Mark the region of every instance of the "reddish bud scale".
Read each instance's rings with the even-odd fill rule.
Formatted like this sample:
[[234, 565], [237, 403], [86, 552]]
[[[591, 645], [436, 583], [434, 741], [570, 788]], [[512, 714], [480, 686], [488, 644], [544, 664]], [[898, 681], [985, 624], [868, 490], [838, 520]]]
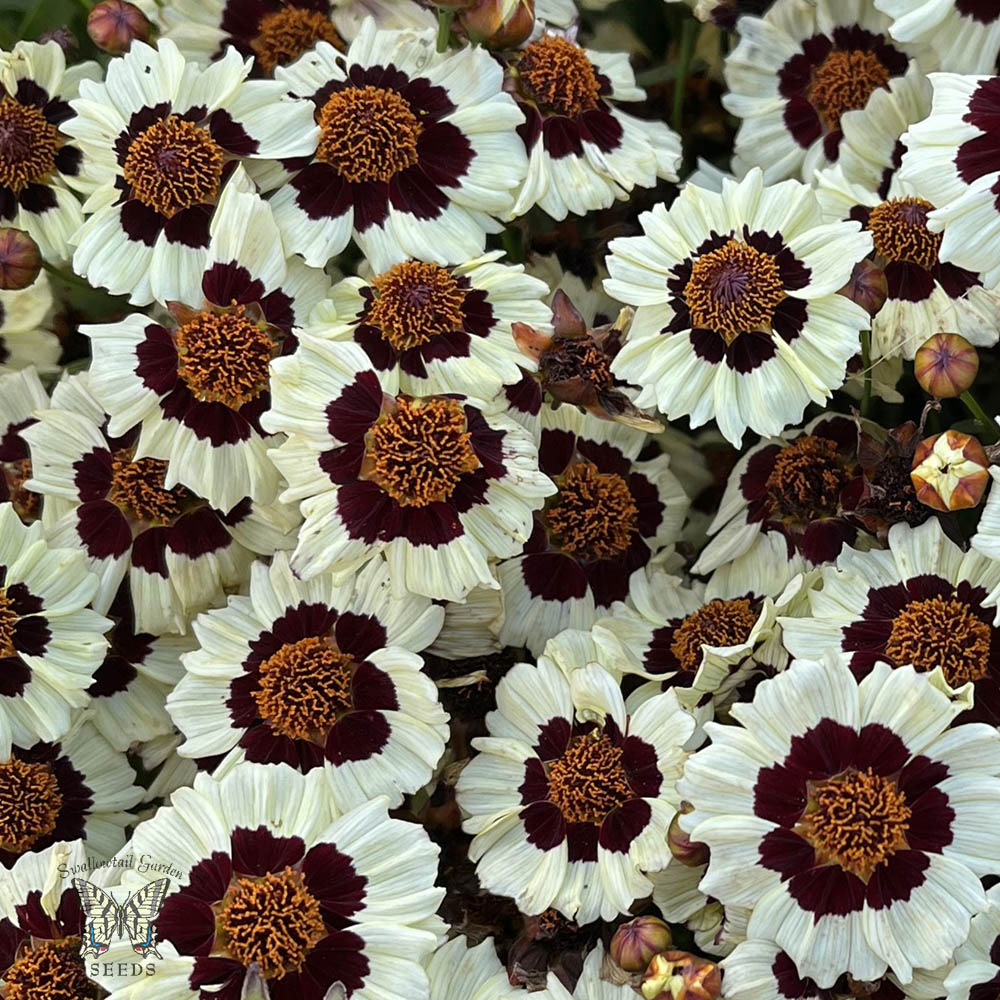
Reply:
[[134, 41], [148, 41], [153, 27], [140, 9], [125, 0], [102, 0], [91, 11], [87, 20], [87, 31], [90, 38], [98, 48], [113, 55], [118, 55], [127, 52]]
[[990, 480], [989, 469], [990, 461], [981, 443], [975, 437], [952, 430], [927, 438], [918, 444], [913, 457], [911, 479], [918, 501], [938, 511], [953, 511], [974, 507], [981, 501]]
[[0, 228], [0, 290], [19, 290], [29, 287], [37, 278], [42, 265], [41, 257], [38, 246], [26, 232], [12, 228]]
[[940, 398], [954, 398], [970, 388], [976, 379], [979, 367], [979, 358], [975, 347], [962, 336], [952, 333], [939, 333], [928, 339], [917, 351], [914, 358], [914, 374], [921, 387], [931, 395]]

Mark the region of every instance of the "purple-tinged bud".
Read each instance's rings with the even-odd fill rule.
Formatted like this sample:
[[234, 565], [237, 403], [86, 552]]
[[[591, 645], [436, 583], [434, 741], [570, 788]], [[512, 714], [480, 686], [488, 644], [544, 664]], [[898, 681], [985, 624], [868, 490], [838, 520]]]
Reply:
[[667, 839], [669, 848], [673, 857], [682, 864], [689, 867], [697, 867], [708, 863], [709, 857], [709, 848], [705, 843], [692, 841], [686, 832], [680, 827], [680, 820], [683, 815], [692, 811], [690, 803], [682, 802], [680, 811], [674, 815], [667, 832]]
[[655, 916], [640, 916], [620, 926], [616, 931], [610, 943], [610, 955], [620, 968], [631, 973], [641, 973], [646, 969], [654, 955], [669, 948], [672, 942], [670, 928], [665, 922]]
[[68, 27], [64, 26], [49, 30], [40, 35], [38, 39], [39, 44], [43, 44], [49, 41], [55, 41], [62, 49], [64, 53], [69, 54], [75, 53], [79, 47], [79, 43], [75, 34]]
[[24, 231], [6, 227], [0, 229], [0, 290], [20, 290], [28, 287], [36, 280], [42, 265], [41, 255], [35, 241]]
[[140, 9], [126, 0], [101, 0], [91, 11], [87, 20], [87, 31], [90, 38], [98, 48], [113, 55], [119, 55], [127, 52], [134, 41], [148, 41], [152, 31], [151, 23]]
[[929, 338], [917, 351], [914, 358], [914, 375], [922, 388], [935, 398], [954, 398], [970, 388], [974, 382], [979, 368], [979, 356], [974, 346], [961, 335], [953, 333], [938, 333]]
[[870, 260], [864, 259], [856, 264], [848, 281], [838, 292], [864, 308], [873, 317], [884, 305], [888, 292], [886, 279], [883, 270]]

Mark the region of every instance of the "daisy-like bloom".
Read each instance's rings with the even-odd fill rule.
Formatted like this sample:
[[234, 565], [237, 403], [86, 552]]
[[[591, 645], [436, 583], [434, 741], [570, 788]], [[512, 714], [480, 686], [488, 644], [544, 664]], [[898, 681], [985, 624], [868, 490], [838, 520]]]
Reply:
[[752, 703], [735, 704], [730, 712], [742, 729], [707, 723], [712, 744], [689, 758], [677, 792], [695, 807], [679, 821], [692, 840], [709, 845], [709, 865], [699, 888], [725, 905], [752, 907], [747, 938], [773, 941], [788, 953], [801, 975], [828, 989], [844, 972], [863, 982], [878, 979], [888, 969], [905, 983], [915, 967], [931, 969], [945, 962], [967, 934], [970, 917], [986, 905], [980, 878], [998, 869], [1000, 833], [993, 819], [1000, 802], [1000, 733], [984, 724], [951, 725], [964, 706], [912, 668], [878, 663], [860, 683], [845, 664], [831, 657], [822, 661], [794, 660], [785, 672], [760, 684]]
[[656, 407], [671, 420], [687, 415], [695, 428], [714, 418], [726, 439], [738, 444], [747, 428], [761, 434], [776, 434], [799, 419], [809, 401], [822, 404], [844, 381], [848, 361], [858, 351], [859, 331], [871, 322], [864, 309], [835, 292], [847, 282], [854, 265], [871, 250], [871, 238], [856, 222], [824, 223], [814, 191], [794, 180], [765, 188], [760, 171], [754, 169], [741, 183], [725, 179], [721, 194], [686, 185], [668, 210], [662, 203], [640, 217], [645, 235], [612, 240], [605, 291], [638, 309], [628, 339], [611, 366], [614, 375], [643, 388], [635, 404]]
[[959, 945], [954, 956], [954, 968], [950, 970], [944, 982], [944, 994], [947, 1000], [985, 1000], [1000, 987], [1000, 886], [994, 886], [986, 892], [987, 906], [983, 911], [972, 918], [967, 939]]
[[907, 151], [899, 174], [936, 207], [929, 217], [930, 228], [944, 234], [938, 255], [942, 260], [983, 274], [986, 287], [995, 287], [1000, 281], [1000, 267], [993, 252], [1000, 233], [1000, 127], [997, 123], [997, 109], [1000, 104], [1000, 77], [937, 73], [930, 76], [934, 91], [930, 116], [912, 125], [904, 137]]
[[1000, 9], [993, 0], [875, 0], [875, 7], [893, 19], [889, 29], [891, 36], [901, 41], [928, 45], [936, 52], [942, 67], [950, 71], [969, 74], [994, 72], [1000, 47]]
[[170, 804], [138, 826], [126, 850], [136, 857], [164, 859], [182, 873], [155, 920], [157, 947], [163, 957], [150, 977], [115, 976], [118, 958], [132, 955], [128, 943], [113, 943], [102, 969], [113, 973], [99, 982], [117, 1000], [168, 1000], [212, 996], [229, 999], [266, 995], [275, 1000], [322, 1000], [326, 997], [427, 998], [428, 984], [423, 964], [433, 951], [443, 926], [433, 915], [444, 893], [434, 887], [438, 851], [420, 825], [388, 818], [385, 799], [380, 797], [339, 816], [333, 811], [319, 771], [304, 776], [283, 765], [267, 766], [247, 763], [220, 781], [199, 774], [192, 788], [175, 791]]
[[524, 214], [536, 204], [557, 221], [572, 213], [581, 215], [626, 199], [634, 187], [653, 187], [661, 177], [675, 182], [682, 155], [680, 137], [663, 122], [641, 120], [619, 109], [618, 102], [644, 101], [646, 93], [638, 87], [626, 52], [593, 52], [562, 36], [546, 34], [521, 49], [511, 69], [511, 87], [526, 119], [519, 130], [528, 154], [528, 171], [509, 214], [512, 219]]
[[996, 611], [992, 594], [1000, 584], [1000, 563], [978, 552], [964, 552], [946, 536], [936, 517], [915, 528], [901, 523], [890, 528], [887, 549], [861, 553], [845, 547], [835, 566], [823, 568], [822, 588], [809, 594], [812, 616], [783, 622], [785, 645], [794, 657], [814, 658], [829, 650], [839, 651], [859, 679], [865, 677], [879, 661], [896, 666], [911, 664], [919, 671], [936, 671], [953, 689], [972, 682], [975, 696], [974, 708], [961, 720], [985, 720], [1000, 725], [1000, 629], [994, 626]]
[[51, 526], [50, 539], [83, 552], [100, 581], [92, 603], [102, 613], [108, 610], [124, 578], [128, 575], [137, 629], [153, 635], [186, 631], [189, 619], [200, 610], [225, 603], [225, 589], [243, 585], [255, 554], [266, 555], [290, 545], [297, 519], [294, 510], [278, 505], [255, 505], [248, 497], [224, 513], [182, 486], [165, 486], [167, 461], [137, 455], [137, 430], [118, 438], [107, 433], [106, 415], [88, 390], [85, 375], [70, 380], [72, 395], [54, 397], [54, 408], [39, 412], [37, 422], [23, 432], [32, 453], [32, 477], [25, 485], [34, 492], [67, 500], [66, 509]]
[[184, 290], [184, 305], [170, 304], [175, 322], [157, 322], [137, 313], [116, 324], [84, 326], [93, 350], [90, 387], [109, 415], [108, 433], [118, 438], [140, 425], [136, 457], [165, 461], [167, 489], [180, 483], [222, 511], [230, 510], [245, 497], [270, 503], [278, 492], [280, 477], [266, 456], [267, 446], [279, 443], [265, 435], [258, 418], [270, 406], [269, 369], [271, 358], [293, 348], [292, 326], [301, 324], [330, 287], [325, 275], [294, 258], [287, 261], [268, 205], [256, 194], [242, 167], [237, 167], [219, 201], [212, 225], [206, 263], [195, 284]]
[[500, 251], [469, 262], [451, 267], [417, 260], [402, 261], [384, 273], [371, 278], [353, 277], [344, 279], [334, 289], [332, 297], [314, 310], [305, 331], [323, 339], [351, 340], [360, 345], [379, 374], [387, 392], [420, 395], [455, 392], [490, 400], [504, 385], [518, 382], [526, 360], [517, 347], [511, 332], [511, 324], [519, 322], [549, 330], [550, 310], [543, 300], [549, 291], [545, 283], [524, 273], [524, 267], [499, 264]]
[[20, 40], [10, 52], [0, 51], [0, 125], [6, 140], [0, 153], [0, 222], [28, 232], [47, 261], [61, 262], [70, 255], [69, 241], [84, 219], [81, 204], [71, 189], [80, 185], [82, 153], [62, 127], [73, 116], [69, 101], [76, 96], [81, 80], [99, 77], [100, 69], [94, 62], [67, 68], [63, 50], [54, 40], [42, 44]]
[[[23, 290], [11, 291], [0, 291], [0, 373], [15, 371], [33, 365], [44, 372], [55, 370], [62, 350], [60, 340], [49, 328], [54, 308], [54, 301], [48, 276], [41, 272], [34, 283]], [[2, 116], [2, 98], [0, 98], [0, 116]]]
[[27, 748], [14, 746], [10, 754], [0, 762], [0, 801], [4, 802], [0, 816], [0, 865], [9, 868], [24, 853], [42, 851], [57, 841], [83, 839], [90, 855], [104, 859], [109, 858], [125, 844], [125, 826], [134, 821], [127, 811], [139, 802], [143, 790], [135, 784], [136, 775], [123, 753], [116, 751], [87, 721], [81, 721], [64, 737], [55, 743], [41, 742]]
[[430, 644], [442, 625], [443, 609], [411, 594], [401, 599], [392, 597], [389, 568], [382, 560], [370, 562], [359, 575], [336, 587], [326, 575], [304, 582], [292, 575], [286, 554], [280, 552], [270, 565], [254, 564], [248, 597], [232, 596], [227, 607], [199, 616], [192, 626], [201, 648], [184, 656], [185, 675], [167, 701], [168, 710], [186, 739], [181, 755], [196, 758], [220, 755], [237, 748], [227, 761], [284, 762], [305, 771], [328, 764], [334, 797], [341, 808], [357, 805], [379, 794], [387, 795], [393, 807], [428, 782], [444, 750], [449, 728], [432, 680], [421, 672], [422, 660], [415, 654]]
[[873, 93], [906, 73], [910, 62], [907, 50], [887, 37], [889, 19], [864, 0], [778, 0], [762, 18], [746, 16], [739, 20], [740, 43], [725, 61], [725, 77], [729, 92], [721, 98], [724, 108], [742, 120], [736, 139], [734, 168], [740, 173], [753, 166], [761, 167], [768, 183], [797, 175], [809, 182], [814, 171], [836, 160], [842, 135], [841, 116], [848, 111], [864, 107]]
[[330, 569], [347, 575], [385, 552], [395, 588], [438, 599], [462, 600], [474, 586], [497, 587], [489, 560], [516, 555], [531, 533], [532, 513], [555, 488], [539, 469], [536, 445], [525, 430], [505, 413], [502, 397], [485, 405], [460, 396], [387, 395], [365, 352], [357, 344], [303, 337], [296, 353], [272, 363], [273, 408], [261, 420], [267, 430], [288, 432], [289, 440], [270, 455], [290, 485], [280, 498], [287, 503], [300, 502], [305, 521], [292, 560], [292, 569], [305, 580]]
[[178, 0], [157, 8], [155, 16], [166, 37], [174, 41], [185, 57], [206, 64], [221, 58], [230, 45], [245, 57], [254, 57], [256, 76], [271, 75], [276, 67], [291, 64], [322, 40], [341, 50], [356, 35], [364, 18], [371, 15], [382, 28], [427, 28], [435, 23], [432, 12], [411, 0], [240, 0]]
[[308, 264], [322, 267], [353, 238], [378, 274], [412, 256], [444, 264], [469, 260], [483, 253], [486, 233], [500, 232], [502, 226], [492, 217], [508, 211], [513, 203], [512, 189], [523, 179], [527, 161], [516, 129], [522, 118], [512, 98], [502, 92], [503, 70], [485, 49], [469, 46], [447, 53], [436, 53], [434, 32], [380, 31], [369, 18], [344, 56], [326, 41], [286, 69], [275, 71], [294, 95], [308, 98], [319, 128], [318, 144], [291, 179], [273, 195], [272, 205], [288, 251], [302, 254]]
[[[102, 995], [97, 985], [88, 979], [86, 961], [80, 955], [82, 940], [86, 932], [86, 922], [79, 896], [70, 878], [61, 877], [61, 871], [80, 871], [86, 863], [86, 845], [79, 841], [57, 843], [43, 852], [24, 855], [10, 872], [4, 872], [4, 890], [0, 895], [0, 982], [4, 983], [4, 996], [17, 1000], [57, 1000], [70, 997], [86, 1000], [96, 1000]], [[96, 872], [85, 876], [100, 883], [102, 873]]]
[[458, 803], [467, 817], [463, 829], [475, 835], [469, 850], [481, 884], [489, 891], [513, 897], [521, 911], [534, 915], [552, 907], [580, 924], [626, 912], [635, 899], [649, 894], [652, 885], [642, 872], [661, 869], [670, 857], [664, 837], [677, 805], [673, 787], [684, 760], [683, 746], [694, 729], [694, 720], [679, 706], [673, 691], [653, 697], [628, 716], [621, 690], [612, 675], [596, 663], [578, 667], [567, 676], [545, 656], [534, 666], [518, 663], [501, 680], [496, 693], [498, 710], [486, 716], [491, 737], [472, 741], [479, 753], [462, 771], [457, 784]]
[[501, 643], [540, 652], [547, 641], [565, 628], [588, 629], [602, 610], [628, 597], [629, 575], [678, 538], [690, 501], [671, 469], [666, 454], [647, 460], [638, 459], [647, 437], [642, 431], [583, 413], [568, 404], [554, 410], [547, 406], [541, 411], [540, 468], [556, 483], [557, 491], [534, 516], [534, 527], [522, 554], [501, 563], [497, 572], [504, 595], [505, 619], [500, 635]]
[[11, 503], [24, 522], [36, 520], [41, 514], [41, 496], [25, 488], [24, 483], [32, 476], [28, 443], [21, 435], [22, 431], [33, 423], [35, 411], [49, 406], [49, 398], [34, 368], [30, 367], [21, 371], [0, 376], [0, 503]]
[[128, 294], [132, 303], [183, 301], [203, 275], [212, 221], [220, 194], [235, 162], [310, 155], [317, 139], [308, 104], [288, 99], [284, 85], [273, 81], [245, 81], [253, 63], [231, 50], [205, 70], [187, 63], [173, 42], [162, 38], [156, 49], [139, 41], [108, 66], [105, 82], [82, 81], [79, 97], [70, 103], [76, 114], [62, 129], [77, 140], [84, 154], [84, 178], [94, 189], [83, 209], [90, 214], [74, 238], [73, 271], [116, 294]]
[[[776, 571], [770, 550], [760, 549], [767, 533], [777, 533], [786, 540], [788, 558], [800, 557], [806, 564], [817, 565], [835, 559], [844, 545], [852, 543], [858, 536], [858, 525], [850, 514], [863, 492], [862, 470], [857, 458], [858, 428], [852, 419], [838, 415], [823, 415], [801, 429], [761, 442], [744, 454], [731, 471], [721, 503], [709, 530], [711, 538], [692, 569], [697, 574], [707, 574], [720, 567], [728, 567], [736, 592]], [[793, 574], [804, 566], [801, 562], [789, 570]], [[739, 582], [740, 577], [747, 577], [745, 585]]]
[[88, 607], [98, 587], [98, 578], [88, 570], [86, 556], [80, 551], [56, 547], [43, 535], [41, 522], [24, 526], [11, 503], [0, 504], [0, 755], [9, 756], [12, 742], [29, 747], [39, 740], [52, 742], [61, 739], [70, 729], [73, 709], [85, 706], [88, 699], [86, 692], [108, 646], [104, 635], [111, 623]]
[[90, 696], [85, 715], [102, 736], [117, 750], [125, 750], [137, 743], [143, 743], [174, 731], [164, 703], [166, 696], [184, 674], [179, 655], [193, 648], [194, 643], [190, 636], [167, 635], [159, 636], [139, 631], [136, 626], [128, 584], [123, 582], [107, 613], [114, 625], [107, 634], [109, 649], [88, 690]]

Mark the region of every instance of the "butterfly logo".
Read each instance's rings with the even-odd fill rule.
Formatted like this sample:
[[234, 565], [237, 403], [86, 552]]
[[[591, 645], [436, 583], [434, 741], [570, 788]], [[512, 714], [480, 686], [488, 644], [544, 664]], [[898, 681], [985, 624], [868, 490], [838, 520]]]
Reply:
[[108, 950], [113, 939], [128, 936], [135, 952], [143, 957], [150, 953], [162, 959], [154, 943], [152, 922], [159, 913], [171, 881], [165, 878], [154, 881], [128, 897], [120, 906], [108, 892], [85, 880], [74, 879], [73, 884], [79, 894], [86, 918], [85, 936], [81, 956], [86, 957], [89, 953], [99, 957]]

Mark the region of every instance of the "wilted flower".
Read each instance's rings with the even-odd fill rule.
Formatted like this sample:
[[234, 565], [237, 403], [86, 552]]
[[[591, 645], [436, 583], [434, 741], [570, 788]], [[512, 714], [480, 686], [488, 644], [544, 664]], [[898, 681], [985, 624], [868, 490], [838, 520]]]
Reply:
[[914, 374], [917, 381], [924, 390], [936, 398], [954, 398], [969, 389], [975, 380], [979, 367], [979, 358], [975, 347], [963, 336], [953, 333], [938, 333], [928, 339], [917, 351], [914, 358]]
[[610, 954], [614, 961], [626, 972], [639, 973], [645, 970], [654, 956], [670, 947], [672, 940], [669, 926], [662, 920], [653, 916], [641, 916], [619, 926], [612, 939], [610, 945]]
[[102, 0], [91, 11], [87, 19], [87, 31], [90, 38], [98, 48], [113, 55], [119, 55], [128, 51], [134, 41], [147, 41], [151, 33], [151, 24], [145, 15], [139, 8], [125, 0]]
[[914, 526], [921, 524], [931, 515], [927, 507], [918, 501], [910, 474], [913, 463], [913, 455], [921, 434], [921, 428], [913, 421], [906, 422], [888, 431], [883, 439], [879, 429], [867, 424], [859, 428], [858, 460], [862, 471], [862, 493], [854, 512], [868, 531], [884, 542], [891, 525], [901, 522]]
[[26, 288], [34, 282], [40, 272], [42, 261], [38, 246], [28, 233], [16, 228], [5, 227], [0, 229], [0, 289], [13, 291]]
[[715, 1000], [721, 992], [721, 975], [717, 964], [683, 951], [667, 951], [653, 956], [639, 988], [645, 1000], [683, 1000], [689, 997], [693, 1000]]
[[982, 445], [975, 437], [952, 430], [924, 439], [915, 449], [911, 477], [918, 500], [935, 510], [953, 511], [976, 506], [982, 498], [989, 480], [989, 459]]

